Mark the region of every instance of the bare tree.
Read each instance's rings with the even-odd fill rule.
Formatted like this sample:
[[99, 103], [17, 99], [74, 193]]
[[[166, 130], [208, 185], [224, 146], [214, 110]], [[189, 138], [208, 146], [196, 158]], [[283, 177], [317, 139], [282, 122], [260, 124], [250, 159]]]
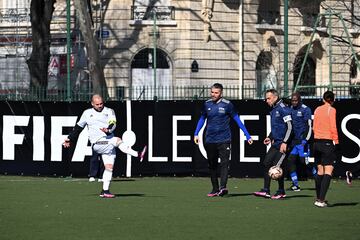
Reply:
[[103, 71], [103, 67], [101, 64], [101, 60], [99, 50], [99, 43], [96, 38], [94, 30], [92, 25], [92, 21], [90, 1], [78, 0], [74, 0], [74, 4], [78, 14], [78, 18], [79, 22], [80, 30], [84, 39], [88, 57], [88, 66], [93, 86], [93, 92], [107, 95], [107, 91], [103, 91], [106, 89], [106, 83]]
[[32, 52], [30, 57], [27, 61], [30, 73], [30, 89], [34, 91], [44, 97], [46, 92], [48, 81], [48, 65], [50, 57], [50, 25], [54, 9], [54, 5], [57, 0], [31, 0], [30, 11], [30, 16], [32, 32]]

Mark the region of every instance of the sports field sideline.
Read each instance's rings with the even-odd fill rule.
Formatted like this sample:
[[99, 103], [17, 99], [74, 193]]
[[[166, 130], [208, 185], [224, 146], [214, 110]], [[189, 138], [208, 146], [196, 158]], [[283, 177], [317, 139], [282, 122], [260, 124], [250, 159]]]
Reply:
[[[98, 195], [101, 188], [101, 183], [90, 183], [84, 178], [56, 178], [9, 176], [0, 176], [0, 240], [41, 239], [170, 239], [327, 239], [360, 239], [360, 181], [354, 180], [352, 186], [348, 186], [344, 180], [333, 180], [327, 196], [331, 207], [321, 209], [314, 206], [314, 182], [310, 180], [300, 182], [303, 191], [297, 192], [286, 191], [288, 196], [285, 200], [273, 200], [254, 197], [251, 193], [262, 188], [262, 179], [229, 179], [229, 196], [210, 198], [206, 197], [210, 184], [208, 178], [176, 178], [154, 177], [150, 178], [114, 179], [111, 191], [118, 196], [113, 199], [101, 199]], [[277, 184], [272, 182], [273, 193]], [[291, 184], [286, 181], [286, 187]]]

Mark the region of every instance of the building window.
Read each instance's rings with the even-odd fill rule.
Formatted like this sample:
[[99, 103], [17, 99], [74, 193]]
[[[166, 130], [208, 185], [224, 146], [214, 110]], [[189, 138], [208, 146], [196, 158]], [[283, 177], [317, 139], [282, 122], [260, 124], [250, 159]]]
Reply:
[[160, 0], [156, 1], [146, 0], [134, 0], [132, 8], [132, 20], [138, 21], [147, 20], [152, 20], [155, 13], [156, 15], [156, 19], [159, 20], [174, 20], [174, 7], [170, 6], [169, 0]]
[[257, 24], [266, 24], [275, 25], [273, 24], [279, 25], [281, 24], [280, 9], [280, 1], [278, 0], [260, 0], [258, 10], [258, 17]]
[[[350, 88], [350, 94], [353, 96], [359, 96], [360, 93], [360, 76], [358, 73], [358, 69], [356, 61], [354, 57], [353, 57], [351, 62], [350, 69], [350, 85], [359, 85], [359, 86], [353, 87]], [[357, 58], [359, 62], [360, 60], [360, 55], [357, 55]]]
[[352, 24], [352, 28], [356, 29], [360, 29], [360, 2], [356, 0], [352, 0], [351, 3], [351, 11], [352, 20], [351, 18]]
[[[317, 89], [311, 86], [315, 86], [316, 78], [316, 63], [309, 54], [308, 56], [301, 74], [300, 82], [299, 80], [297, 87], [300, 87], [298, 90], [301, 95], [307, 96], [311, 96], [315, 94], [315, 90]], [[294, 82], [293, 86], [295, 87], [296, 84], [300, 75], [301, 69], [301, 67], [305, 59], [305, 52], [300, 52], [295, 59], [293, 75]], [[302, 48], [306, 50], [306, 46]]]
[[3, 0], [2, 3], [2, 8], [8, 8], [17, 9], [15, 8], [22, 9], [29, 8], [30, 6], [30, 0]]
[[259, 55], [256, 64], [256, 75], [257, 93], [257, 97], [259, 98], [263, 98], [266, 91], [266, 90], [271, 89], [276, 89], [277, 87], [277, 78], [276, 73], [274, 69], [273, 62], [273, 55], [271, 51], [262, 51]]

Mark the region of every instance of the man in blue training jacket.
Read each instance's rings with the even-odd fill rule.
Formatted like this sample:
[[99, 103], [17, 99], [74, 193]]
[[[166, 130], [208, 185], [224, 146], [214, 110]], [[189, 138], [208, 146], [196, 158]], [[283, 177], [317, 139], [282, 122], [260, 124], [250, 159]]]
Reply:
[[285, 161], [289, 144], [291, 140], [292, 126], [291, 109], [287, 106], [283, 102], [279, 97], [278, 92], [274, 89], [270, 89], [266, 91], [266, 103], [273, 109], [270, 111], [271, 123], [271, 131], [269, 135], [264, 139], [263, 143], [266, 145], [271, 144], [271, 146], [269, 150], [266, 154], [263, 162], [264, 166], [264, 187], [259, 191], [254, 193], [254, 195], [266, 198], [277, 199], [281, 199], [286, 197], [284, 186], [284, 173], [278, 180], [278, 189], [276, 193], [272, 196], [270, 194], [270, 187], [271, 179], [268, 172], [271, 167], [276, 165], [281, 166], [285, 165]]
[[[253, 141], [247, 130], [241, 121], [231, 102], [222, 97], [223, 87], [220, 83], [215, 83], [211, 88], [211, 98], [205, 102], [194, 135], [194, 141], [197, 145], [200, 140], [198, 136], [199, 132], [205, 123], [205, 119], [207, 121], [206, 126], [205, 148], [207, 155], [212, 186], [212, 191], [207, 194], [208, 197], [223, 196], [228, 193], [227, 185], [229, 165], [229, 161], [231, 152], [231, 139], [230, 118], [234, 119], [237, 124], [244, 133], [249, 144], [253, 144]], [[220, 158], [220, 188], [219, 185], [217, 173], [218, 163], [218, 158]]]
[[292, 149], [288, 158], [289, 169], [290, 175], [292, 181], [292, 185], [290, 189], [294, 191], [301, 191], [298, 182], [298, 178], [296, 170], [296, 161], [299, 156], [301, 163], [306, 164], [307, 167], [311, 169], [313, 175], [316, 176], [316, 169], [309, 164], [308, 158], [309, 152], [304, 150], [307, 145], [310, 138], [312, 134], [312, 124], [311, 115], [312, 117], [311, 109], [302, 103], [301, 96], [298, 92], [294, 92], [291, 97], [291, 114], [293, 126], [293, 137], [291, 145]]

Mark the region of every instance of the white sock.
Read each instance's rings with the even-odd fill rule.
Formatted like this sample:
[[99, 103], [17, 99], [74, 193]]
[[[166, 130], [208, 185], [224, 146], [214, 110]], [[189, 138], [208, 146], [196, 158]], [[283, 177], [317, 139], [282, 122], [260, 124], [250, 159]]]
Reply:
[[138, 157], [138, 152], [134, 150], [129, 146], [127, 145], [123, 142], [121, 143], [120, 143], [118, 147], [121, 151], [134, 157]]
[[109, 190], [110, 183], [112, 178], [112, 175], [113, 171], [111, 170], [105, 169], [103, 175], [103, 190], [107, 191], [108, 190]]

